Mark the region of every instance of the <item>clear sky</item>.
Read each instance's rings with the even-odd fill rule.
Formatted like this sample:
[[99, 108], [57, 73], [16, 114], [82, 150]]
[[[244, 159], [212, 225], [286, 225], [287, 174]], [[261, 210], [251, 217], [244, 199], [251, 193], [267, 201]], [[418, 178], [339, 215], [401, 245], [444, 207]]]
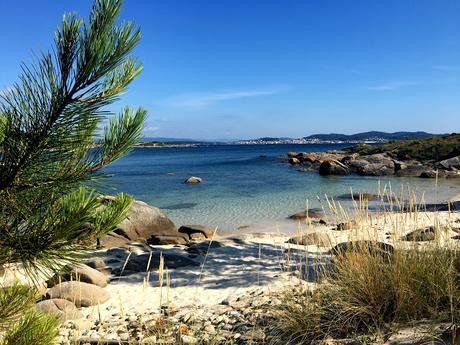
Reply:
[[[438, 0], [336, 1], [318, 0], [125, 0], [123, 19], [134, 19], [142, 27], [143, 39], [135, 54], [144, 62], [145, 70], [116, 107], [128, 105], [147, 107], [150, 114], [145, 134], [151, 136], [209, 139], [279, 136], [298, 137], [316, 133], [353, 133], [370, 130], [396, 131], [405, 130], [423, 130], [436, 133], [460, 131], [460, 1]], [[50, 47], [54, 30], [64, 12], [75, 11], [86, 16], [91, 5], [90, 0], [16, 0], [0, 0], [0, 89], [6, 88], [16, 80], [20, 61], [31, 61], [31, 52]]]

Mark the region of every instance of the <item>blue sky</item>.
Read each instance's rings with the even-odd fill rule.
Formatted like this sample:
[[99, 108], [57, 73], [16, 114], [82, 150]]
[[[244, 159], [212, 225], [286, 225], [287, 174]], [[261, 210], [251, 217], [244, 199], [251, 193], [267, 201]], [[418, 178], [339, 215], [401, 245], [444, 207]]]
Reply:
[[[136, 53], [146, 69], [114, 109], [126, 104], [146, 107], [150, 113], [145, 134], [151, 136], [209, 139], [220, 138], [251, 138], [265, 136], [282, 136], [297, 137], [315, 133], [352, 133], [370, 130], [396, 131], [403, 130], [423, 130], [436, 133], [460, 131], [460, 1], [389, 0], [385, 1], [268, 0], [125, 0], [123, 19], [133, 19], [142, 27], [143, 39]], [[50, 47], [54, 30], [64, 12], [75, 11], [86, 16], [91, 5], [87, 0], [0, 1], [0, 89], [6, 88], [15, 81], [19, 70], [19, 61], [31, 61], [31, 52]]]

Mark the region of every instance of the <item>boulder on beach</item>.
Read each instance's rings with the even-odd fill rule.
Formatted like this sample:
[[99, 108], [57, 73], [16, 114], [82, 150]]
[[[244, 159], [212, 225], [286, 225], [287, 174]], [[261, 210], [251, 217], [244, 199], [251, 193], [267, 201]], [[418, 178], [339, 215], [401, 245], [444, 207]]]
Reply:
[[102, 273], [95, 269], [88, 266], [84, 264], [80, 264], [75, 267], [68, 270], [62, 274], [54, 276], [53, 278], [48, 281], [48, 286], [52, 287], [60, 282], [65, 281], [79, 281], [99, 286], [100, 287], [107, 287], [107, 277]]
[[198, 184], [202, 182], [202, 178], [194, 176], [192, 176], [188, 178], [184, 181], [184, 183], [189, 184]]
[[65, 299], [59, 299], [55, 298], [57, 299], [52, 299], [41, 301], [36, 304], [36, 308], [42, 313], [51, 314], [59, 318], [60, 321], [62, 322], [73, 319], [78, 319], [83, 316], [74, 303]]
[[64, 299], [72, 302], [78, 307], [86, 307], [93, 306], [99, 304], [104, 303], [109, 300], [110, 296], [108, 292], [104, 289], [98, 286], [82, 282], [74, 281], [67, 282], [63, 282], [56, 285], [47, 291], [47, 297], [50, 299]]
[[291, 238], [285, 243], [288, 243], [300, 245], [310, 245], [325, 246], [329, 246], [331, 243], [331, 239], [327, 233], [315, 232], [311, 233], [310, 233], [297, 236]]
[[382, 242], [377, 241], [365, 240], [358, 240], [356, 241], [342, 242], [333, 247], [328, 253], [336, 258], [346, 255], [357, 253], [362, 253], [366, 255], [378, 256], [385, 260], [389, 260], [393, 257], [394, 253], [394, 247], [390, 244]]
[[334, 175], [347, 175], [349, 174], [349, 170], [347, 166], [340, 162], [336, 160], [326, 160], [321, 163], [321, 164], [319, 168], [319, 174], [323, 176]]
[[201, 234], [206, 238], [212, 238], [215, 233], [216, 229], [214, 228], [209, 227], [201, 225], [184, 225], [180, 227], [178, 231], [179, 233], [183, 233], [189, 235], [191, 239], [194, 234]]
[[[125, 219], [120, 223], [114, 231], [100, 238], [100, 244], [105, 247], [109, 248], [113, 247], [117, 247], [130, 242], [145, 241], [153, 235], [168, 232], [178, 232], [174, 223], [159, 209], [140, 201], [135, 200], [133, 203]], [[103, 197], [107, 199], [112, 197]]]
[[188, 243], [190, 238], [187, 234], [176, 231], [177, 232], [166, 232], [155, 234], [150, 237], [147, 239], [147, 243], [151, 245], [183, 245]]
[[402, 237], [402, 240], [407, 241], [416, 241], [414, 242], [430, 241], [434, 240], [436, 237], [436, 227], [434, 226], [429, 226], [429, 227], [418, 229], [411, 232]]

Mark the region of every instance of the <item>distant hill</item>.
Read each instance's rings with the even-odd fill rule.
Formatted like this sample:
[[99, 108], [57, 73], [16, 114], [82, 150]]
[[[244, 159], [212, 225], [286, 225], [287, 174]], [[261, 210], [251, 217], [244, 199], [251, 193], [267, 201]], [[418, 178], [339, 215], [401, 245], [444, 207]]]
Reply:
[[334, 133], [326, 134], [316, 134], [300, 138], [270, 137], [266, 137], [255, 139], [237, 141], [236, 144], [300, 144], [323, 143], [381, 143], [398, 140], [418, 139], [431, 138], [429, 137], [439, 136], [439, 134], [433, 134], [421, 131], [413, 132], [401, 132], [389, 133], [377, 131], [370, 131], [351, 135]]
[[169, 143], [200, 143], [203, 141], [193, 139], [185, 138], [175, 138], [157, 137], [144, 137], [142, 141], [145, 142], [150, 142]]
[[350, 135], [333, 133], [329, 134], [317, 134], [304, 137], [304, 139], [310, 140], [333, 141], [343, 141], [347, 142], [352, 141], [387, 141], [396, 140], [417, 139], [421, 139], [436, 136], [436, 135], [421, 131], [411, 132], [401, 132], [389, 133], [377, 131], [369, 131]]

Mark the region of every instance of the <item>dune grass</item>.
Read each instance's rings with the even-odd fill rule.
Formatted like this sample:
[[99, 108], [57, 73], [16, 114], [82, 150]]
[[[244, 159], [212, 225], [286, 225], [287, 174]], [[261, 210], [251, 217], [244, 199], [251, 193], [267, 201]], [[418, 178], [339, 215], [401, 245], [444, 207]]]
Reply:
[[[362, 203], [354, 210], [356, 219], [362, 220], [356, 232], [369, 232], [363, 236], [371, 241], [357, 241], [353, 248], [334, 253], [331, 259], [330, 267], [314, 290], [302, 288], [288, 288], [283, 295], [283, 305], [275, 311], [280, 341], [284, 343], [307, 344], [329, 337], [340, 339], [375, 336], [385, 339], [396, 330], [410, 325], [420, 320], [436, 324], [446, 322], [455, 325], [460, 317], [460, 260], [459, 253], [455, 245], [446, 243], [445, 239], [449, 237], [450, 226], [439, 226], [435, 214], [434, 222], [437, 227], [436, 240], [422, 244], [403, 242], [400, 237], [404, 229], [417, 226], [417, 221], [424, 216], [419, 210], [420, 204], [413, 196], [405, 203], [393, 194], [391, 198], [402, 212], [398, 216], [384, 208], [379, 215], [392, 229], [392, 236], [385, 241], [392, 244], [393, 251], [384, 254], [376, 249], [380, 239], [373, 240], [373, 233], [366, 223], [369, 215]], [[349, 220], [349, 214], [344, 217]]]

